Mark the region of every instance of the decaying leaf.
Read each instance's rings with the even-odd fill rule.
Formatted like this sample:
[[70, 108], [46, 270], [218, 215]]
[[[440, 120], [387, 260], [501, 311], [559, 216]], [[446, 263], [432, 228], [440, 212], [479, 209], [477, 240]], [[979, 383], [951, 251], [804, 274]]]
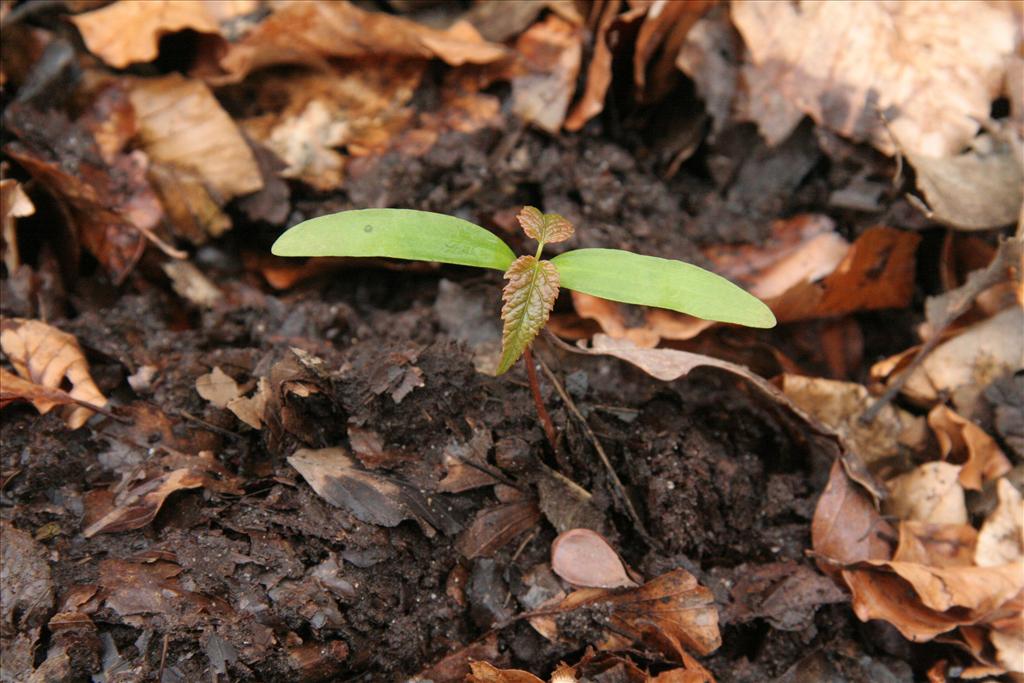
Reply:
[[[105, 407], [108, 401], [90, 377], [88, 364], [76, 340], [73, 336], [37, 320], [12, 318], [0, 320], [0, 345], [20, 377], [48, 389], [60, 389], [63, 382], [68, 381], [72, 387], [67, 393], [71, 397], [99, 407]], [[78, 429], [93, 415], [93, 411], [81, 405], [67, 407], [63, 417], [69, 428]], [[60, 402], [53, 397], [37, 394], [33, 396], [24, 396], [44, 415]]]
[[501, 316], [504, 321], [502, 335], [502, 355], [497, 374], [503, 374], [516, 362], [546, 323], [558, 295], [559, 275], [555, 266], [550, 261], [540, 261], [529, 255], [518, 257], [508, 268], [504, 277], [509, 280], [503, 291], [503, 305]]
[[189, 0], [150, 0], [145, 2], [116, 2], [92, 11], [72, 16], [71, 20], [79, 30], [88, 49], [114, 68], [124, 68], [134, 63], [153, 61], [158, 56], [160, 38], [166, 34], [187, 29], [202, 33], [220, 35], [219, 22], [232, 17], [249, 13], [260, 8], [257, 0], [215, 0], [204, 2], [193, 2]]
[[908, 152], [908, 158], [915, 171], [917, 185], [927, 200], [930, 218], [955, 228], [966, 230], [983, 230], [1013, 224], [1018, 220], [1024, 200], [1024, 147], [1019, 139], [1008, 130], [1004, 139], [996, 136], [982, 135], [972, 141], [972, 149], [958, 156], [938, 158]]
[[127, 492], [119, 503], [111, 510], [83, 530], [83, 535], [88, 538], [100, 533], [113, 533], [141, 528], [151, 522], [156, 516], [168, 496], [177, 491], [202, 487], [208, 483], [209, 475], [190, 468], [181, 468], [152, 479]]
[[220, 60], [220, 65], [228, 74], [217, 81], [238, 82], [252, 71], [279, 64], [302, 64], [321, 68], [326, 67], [328, 58], [377, 58], [389, 56], [419, 59], [439, 58], [451, 65], [491, 63], [508, 56], [503, 46], [484, 41], [469, 22], [459, 21], [443, 32], [404, 18], [381, 12], [366, 11], [347, 1], [326, 3], [286, 2], [275, 6], [272, 14], [230, 48]]
[[932, 462], [922, 464], [910, 472], [888, 482], [891, 495], [887, 502], [887, 511], [901, 519], [938, 524], [948, 524], [955, 525], [964, 524], [968, 521], [964, 490], [959, 481], [961, 467], [945, 462]]
[[263, 182], [255, 157], [232, 119], [221, 107], [207, 86], [200, 81], [187, 79], [177, 73], [160, 78], [135, 81], [129, 96], [138, 121], [140, 145], [153, 160], [192, 171], [202, 179], [219, 204], [235, 197], [262, 189]]
[[959, 476], [959, 480], [963, 488], [980, 491], [984, 483], [998, 478], [1010, 471], [1012, 466], [995, 441], [979, 426], [967, 420], [945, 406], [940, 404], [931, 410], [928, 416], [928, 423], [932, 428], [939, 443], [943, 460], [962, 466]]
[[489, 557], [524, 532], [534, 527], [540, 519], [540, 512], [534, 502], [524, 500], [503, 504], [480, 510], [472, 523], [460, 536], [456, 544], [457, 549], [467, 558]]
[[680, 660], [688, 656], [688, 650], [704, 656], [717, 649], [721, 643], [717, 614], [712, 593], [698, 583], [695, 577], [683, 569], [676, 569], [633, 589], [582, 589], [570, 594], [558, 606], [559, 611], [566, 612], [593, 605], [607, 604], [611, 611], [610, 621], [617, 633], [657, 648], [673, 659]]
[[[612, 53], [609, 43], [609, 31], [619, 15], [621, 0], [609, 0], [602, 5], [594, 5], [601, 8], [594, 36], [594, 50], [588, 68], [585, 88], [579, 100], [565, 121], [565, 128], [570, 131], [578, 131], [591, 119], [603, 110], [605, 98], [612, 80]], [[634, 14], [643, 13], [639, 8]]]
[[889, 125], [906, 151], [940, 158], [959, 153], [977, 130], [977, 121], [989, 118], [990, 104], [1002, 88], [1007, 56], [1014, 51], [1016, 43], [1014, 12], [1009, 6], [952, 2], [770, 3], [742, 0], [731, 5], [731, 15], [749, 50], [753, 66], [745, 75], [748, 81], [761, 82], [760, 91], [752, 94], [750, 112], [772, 144], [786, 138], [800, 115], [768, 130], [763, 123], [772, 121], [767, 104], [755, 99], [758, 94], [780, 93], [787, 105], [811, 116], [817, 122], [855, 140], [867, 140], [889, 155], [896, 151], [891, 138], [883, 127], [878, 112], [892, 112]]
[[983, 567], [993, 567], [1020, 561], [1024, 555], [1024, 500], [1021, 493], [1004, 477], [997, 482], [998, 505], [985, 521], [978, 533], [976, 547], [974, 553], [974, 560], [977, 565]]
[[552, 14], [523, 33], [517, 41], [516, 48], [523, 60], [522, 72], [512, 79], [512, 110], [523, 121], [534, 124], [553, 134], [560, 130], [565, 119], [580, 68], [582, 51], [582, 28], [556, 15]]
[[566, 241], [573, 236], [574, 230], [573, 224], [559, 214], [547, 214], [532, 206], [525, 206], [516, 217], [527, 236], [543, 244], [548, 244]]
[[788, 561], [744, 567], [730, 590], [730, 602], [721, 616], [725, 623], [745, 623], [757, 618], [764, 618], [776, 629], [792, 631], [800, 631], [813, 624], [815, 613], [821, 605], [845, 602], [847, 597], [834, 581], [806, 564]]
[[434, 497], [427, 497], [416, 488], [398, 479], [360, 469], [344, 448], [300, 449], [288, 457], [288, 462], [297, 470], [318, 495], [332, 505], [349, 510], [359, 521], [389, 527], [393, 527], [408, 519], [417, 521], [428, 535], [434, 535], [436, 528], [449, 535], [458, 531], [459, 525], [444, 509], [443, 504]]
[[34, 665], [34, 650], [36, 643], [53, 607], [55, 592], [46, 548], [29, 534], [17, 528], [7, 520], [1, 520], [0, 525], [0, 584], [0, 646], [3, 652], [4, 675], [20, 671], [30, 672]]
[[634, 587], [638, 585], [628, 575], [619, 555], [601, 535], [589, 529], [577, 528], [561, 533], [553, 542], [551, 548], [551, 569], [562, 578], [577, 587], [602, 588]]

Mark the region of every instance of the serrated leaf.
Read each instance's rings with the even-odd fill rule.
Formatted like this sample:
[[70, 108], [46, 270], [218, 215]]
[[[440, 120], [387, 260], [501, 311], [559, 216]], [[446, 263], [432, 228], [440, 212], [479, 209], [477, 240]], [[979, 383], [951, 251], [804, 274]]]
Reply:
[[569, 221], [559, 214], [546, 214], [531, 206], [525, 206], [517, 216], [519, 222], [527, 236], [543, 244], [561, 242], [569, 239], [574, 233], [574, 227]]
[[502, 338], [502, 354], [497, 373], [502, 375], [516, 362], [547, 321], [559, 292], [559, 273], [551, 261], [539, 261], [533, 256], [521, 256], [510, 265], [505, 274], [505, 279], [509, 280], [503, 291], [503, 305], [501, 316], [504, 322]]
[[723, 277], [685, 262], [635, 254], [620, 250], [592, 248], [570, 251], [556, 256], [551, 261], [557, 268], [562, 286], [606, 299], [628, 303], [669, 309], [706, 319], [761, 328], [775, 327], [775, 315], [763, 302]]
[[497, 236], [481, 227], [461, 219], [437, 213], [404, 209], [365, 209], [340, 212], [308, 220], [289, 229], [273, 244], [272, 253], [281, 256], [325, 256], [384, 257], [438, 262], [506, 270], [515, 258], [510, 248]]

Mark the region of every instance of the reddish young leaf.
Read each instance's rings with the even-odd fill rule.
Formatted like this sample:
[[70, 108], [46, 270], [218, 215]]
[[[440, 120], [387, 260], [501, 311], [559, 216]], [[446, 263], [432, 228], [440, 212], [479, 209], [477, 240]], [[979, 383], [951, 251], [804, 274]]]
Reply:
[[559, 286], [559, 275], [554, 265], [547, 261], [538, 261], [534, 256], [521, 256], [508, 267], [504, 277], [509, 280], [503, 291], [504, 304], [501, 314], [504, 323], [502, 337], [502, 355], [497, 374], [502, 375], [516, 362], [546, 323], [558, 294]]
[[572, 237], [574, 230], [573, 224], [559, 214], [544, 214], [537, 208], [530, 206], [525, 206], [517, 216], [519, 222], [527, 236], [543, 244], [548, 243], [555, 243], [565, 241]]

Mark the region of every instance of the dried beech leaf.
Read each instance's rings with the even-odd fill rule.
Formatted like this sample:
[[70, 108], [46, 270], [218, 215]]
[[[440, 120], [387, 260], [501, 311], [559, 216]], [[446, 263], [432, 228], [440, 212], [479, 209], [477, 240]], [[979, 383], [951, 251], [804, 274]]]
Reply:
[[182, 468], [162, 475], [139, 486], [127, 493], [125, 500], [115, 506], [115, 508], [90, 525], [82, 532], [87, 539], [99, 533], [112, 533], [137, 529], [147, 525], [154, 519], [167, 497], [176, 491], [201, 487], [207, 484], [209, 476], [190, 468]]
[[489, 557], [522, 533], [536, 525], [540, 518], [540, 512], [535, 503], [531, 501], [517, 501], [480, 510], [473, 522], [460, 536], [455, 547], [468, 559], [479, 557]]
[[[951, 2], [920, 3], [910, 2], [773, 3], [741, 0], [730, 5], [731, 17], [746, 42], [753, 66], [744, 76], [763, 97], [783, 97], [787, 104], [811, 116], [817, 122], [855, 140], [868, 140], [883, 152], [894, 154], [893, 140], [882, 125], [878, 112], [893, 111], [889, 126], [904, 148], [912, 153], [943, 157], [958, 153], [977, 132], [977, 121], [988, 119], [991, 101], [999, 94], [1003, 84], [1007, 58], [1014, 51], [1016, 19], [1010, 6]], [[768, 110], [754, 116], [765, 134], [770, 102], [751, 97], [751, 107]], [[788, 135], [791, 129], [783, 124], [770, 131], [769, 142], [776, 143]]]
[[557, 133], [561, 128], [573, 94], [582, 58], [582, 28], [553, 14], [544, 21], [535, 24], [518, 38], [515, 49], [521, 57], [522, 70], [512, 78], [512, 111], [525, 122], [533, 124], [552, 134]]
[[349, 510], [359, 521], [393, 528], [408, 518], [417, 521], [428, 535], [433, 535], [435, 527], [450, 535], [460, 527], [443, 508], [441, 502], [422, 493], [416, 488], [398, 479], [362, 470], [343, 448], [299, 449], [287, 459], [318, 495], [332, 505]]
[[903, 520], [911, 520], [935, 524], [949, 524], [953, 525], [966, 524], [968, 520], [964, 490], [959, 481], [961, 467], [944, 462], [929, 462], [921, 465], [910, 472], [895, 478], [888, 482], [891, 494], [887, 502], [887, 512]]
[[957, 617], [929, 609], [922, 604], [908, 583], [893, 573], [870, 570], [843, 570], [842, 575], [852, 594], [852, 606], [855, 613], [862, 622], [880, 618], [896, 627], [904, 637], [915, 642], [928, 641], [957, 627], [962, 622]]
[[943, 460], [963, 466], [958, 479], [964, 488], [980, 491], [984, 483], [998, 478], [1010, 471], [1012, 466], [995, 441], [979, 426], [967, 420], [940, 403], [928, 414], [928, 423], [932, 428], [939, 443]]
[[1020, 561], [1024, 555], [1024, 500], [1021, 493], [1004, 477], [997, 482], [998, 505], [985, 521], [978, 533], [977, 544], [974, 555], [974, 561], [978, 566], [989, 567]]
[[480, 661], [470, 662], [471, 672], [465, 680], [469, 683], [544, 683], [541, 679], [526, 671], [515, 669], [500, 669], [486, 662]]
[[[75, 337], [37, 320], [12, 318], [0, 320], [0, 346], [21, 377], [48, 389], [59, 389], [66, 379], [71, 385], [71, 390], [67, 392], [70, 397], [101, 407], [106, 406], [107, 400], [90, 377], [88, 364]], [[64, 416], [65, 423], [72, 429], [78, 429], [93, 415], [93, 411], [83, 406], [77, 405], [68, 408]], [[26, 396], [40, 412], [45, 414], [60, 402], [37, 394], [35, 398]]]
[[197, 393], [203, 398], [219, 408], [226, 408], [229, 402], [240, 396], [240, 390], [236, 381], [225, 373], [220, 368], [215, 366], [212, 371], [197, 378], [195, 385]]
[[509, 280], [503, 291], [503, 305], [501, 316], [504, 322], [502, 336], [502, 355], [497, 374], [503, 374], [519, 359], [547, 321], [558, 294], [559, 284], [559, 274], [555, 266], [549, 261], [538, 261], [535, 257], [527, 255], [518, 258], [506, 270], [504, 278]]
[[975, 564], [973, 560], [978, 533], [973, 527], [967, 524], [954, 525], [932, 524], [915, 521], [901, 521], [899, 525], [899, 543], [892, 560], [898, 562], [918, 563], [938, 567], [970, 566]]
[[166, 34], [187, 29], [202, 33], [220, 35], [219, 21], [258, 10], [259, 4], [256, 0], [208, 0], [204, 2], [194, 2], [190, 0], [150, 0], [145, 2], [116, 2], [99, 9], [69, 17], [79, 30], [88, 49], [109, 65], [120, 69], [135, 63], [152, 61], [158, 56], [160, 39]]
[[831, 561], [819, 561], [818, 566], [824, 572], [834, 576], [838, 575], [838, 566], [867, 559], [888, 559], [892, 552], [888, 539], [894, 535], [894, 530], [875, 508], [867, 494], [849, 478], [839, 461], [832, 464], [829, 481], [817, 503], [811, 527], [812, 546], [816, 554]]
[[571, 222], [558, 214], [547, 214], [532, 206], [525, 206], [516, 217], [527, 236], [541, 243], [546, 244], [561, 242], [570, 239], [574, 233], [574, 228]]
[[637, 585], [628, 575], [619, 555], [601, 535], [589, 529], [577, 528], [561, 533], [553, 542], [551, 548], [551, 569], [566, 581], [578, 587], [601, 588], [610, 588], [633, 587]]
[[619, 15], [621, 0], [608, 0], [602, 8], [594, 38], [594, 52], [589, 64], [584, 92], [570, 114], [565, 119], [565, 128], [570, 131], [578, 131], [591, 119], [603, 110], [605, 98], [612, 79], [612, 53], [608, 41], [608, 32]]
[[954, 567], [935, 567], [912, 562], [872, 561], [865, 563], [895, 573], [911, 585], [926, 608], [940, 612], [946, 612], [956, 607], [972, 612], [964, 618], [966, 623], [985, 617], [1002, 606], [1024, 590], [1024, 560], [991, 567], [962, 566]]
[[238, 196], [255, 192], [263, 187], [263, 180], [254, 155], [233, 120], [223, 109], [207, 86], [198, 80], [186, 79], [177, 73], [159, 78], [135, 81], [130, 94], [131, 103], [135, 110], [139, 128], [139, 141], [143, 150], [155, 161], [189, 170], [197, 174], [222, 203]]
[[694, 576], [682, 569], [676, 569], [633, 589], [581, 589], [569, 595], [558, 607], [559, 611], [567, 612], [590, 605], [607, 604], [611, 610], [611, 622], [617, 633], [662, 649], [665, 654], [680, 660], [689, 650], [701, 655], [708, 655], [721, 645], [717, 611], [711, 591], [699, 584]]
[[265, 421], [266, 408], [270, 395], [269, 383], [265, 377], [260, 377], [256, 389], [250, 397], [238, 396], [228, 401], [225, 407], [234, 414], [240, 420], [254, 429], [260, 429]]

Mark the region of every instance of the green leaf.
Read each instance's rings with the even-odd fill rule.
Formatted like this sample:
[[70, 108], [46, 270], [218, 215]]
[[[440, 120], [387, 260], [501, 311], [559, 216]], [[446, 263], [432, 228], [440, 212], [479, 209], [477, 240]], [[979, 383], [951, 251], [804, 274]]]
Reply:
[[520, 256], [509, 267], [504, 277], [509, 280], [503, 291], [504, 304], [501, 314], [504, 323], [502, 337], [502, 354], [497, 373], [502, 375], [516, 362], [547, 321], [558, 294], [559, 286], [559, 273], [551, 261], [539, 261], [533, 256]]
[[510, 248], [497, 236], [481, 227], [459, 218], [430, 212], [404, 209], [365, 209], [340, 212], [305, 221], [287, 230], [273, 245], [272, 252], [280, 256], [335, 256], [382, 257], [439, 262], [505, 270], [516, 257]]
[[685, 262], [635, 254], [620, 250], [591, 248], [569, 251], [551, 259], [558, 269], [562, 286], [606, 299], [673, 310], [710, 320], [763, 328], [775, 327], [776, 319], [770, 309], [758, 299], [723, 277]]

